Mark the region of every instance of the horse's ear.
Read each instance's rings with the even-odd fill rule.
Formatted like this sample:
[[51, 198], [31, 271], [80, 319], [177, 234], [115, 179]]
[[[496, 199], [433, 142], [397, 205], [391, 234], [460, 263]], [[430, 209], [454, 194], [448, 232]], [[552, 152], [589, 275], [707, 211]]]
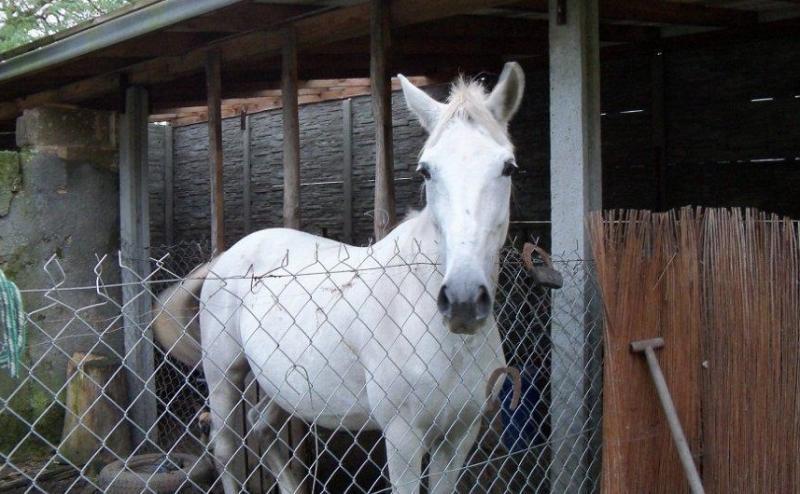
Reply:
[[520, 65], [516, 62], [507, 62], [505, 65], [496, 85], [487, 99], [487, 106], [496, 119], [503, 124], [508, 123], [517, 111], [520, 105], [524, 92], [524, 73]]
[[440, 103], [415, 86], [405, 77], [401, 74], [398, 74], [406, 102], [407, 106], [418, 118], [423, 128], [430, 132], [435, 126], [444, 105]]

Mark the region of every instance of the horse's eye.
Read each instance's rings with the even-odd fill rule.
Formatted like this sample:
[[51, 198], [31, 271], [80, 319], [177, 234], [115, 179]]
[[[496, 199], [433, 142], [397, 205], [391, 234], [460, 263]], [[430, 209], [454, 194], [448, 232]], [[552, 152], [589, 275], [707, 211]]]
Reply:
[[420, 163], [417, 172], [426, 180], [430, 179], [431, 177], [430, 171], [428, 165], [425, 163]]
[[502, 175], [508, 177], [514, 174], [518, 167], [516, 163], [513, 159], [505, 161], [502, 173]]

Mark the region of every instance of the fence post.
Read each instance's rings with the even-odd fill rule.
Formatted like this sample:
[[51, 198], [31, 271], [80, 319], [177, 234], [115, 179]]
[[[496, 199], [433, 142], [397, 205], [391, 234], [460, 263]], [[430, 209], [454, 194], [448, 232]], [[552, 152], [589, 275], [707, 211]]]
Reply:
[[223, 156], [221, 106], [221, 56], [219, 51], [212, 50], [207, 53], [206, 66], [207, 103], [208, 117], [209, 157], [211, 198], [211, 210], [210, 214], [211, 226], [211, 237], [212, 251], [219, 253], [225, 249], [224, 236], [224, 217]]
[[283, 171], [284, 175], [283, 208], [284, 226], [288, 228], [300, 229], [300, 171], [299, 128], [297, 70], [297, 49], [296, 36], [293, 27], [288, 27], [284, 32], [284, 39], [282, 51], [281, 93], [283, 121]]
[[352, 141], [353, 137], [352, 114], [352, 102], [349, 98], [342, 101], [343, 125], [343, 187], [343, 242], [350, 244], [353, 242], [353, 230], [352, 219], [353, 215], [352, 206], [353, 202], [352, 191]]
[[131, 87], [126, 90], [125, 113], [122, 119], [120, 147], [120, 226], [122, 262], [125, 266], [121, 272], [125, 353], [124, 364], [126, 368], [129, 402], [129, 414], [133, 423], [133, 447], [147, 441], [154, 442], [156, 435], [155, 425], [157, 412], [154, 376], [154, 345], [149, 324], [149, 316], [151, 309], [151, 297], [142, 294], [144, 287], [137, 283], [149, 274], [149, 209], [147, 133], [148, 111], [148, 96], [146, 90], [140, 87]]
[[550, 487], [552, 493], [583, 493], [591, 488], [591, 470], [598, 468], [593, 462], [593, 438], [588, 400], [592, 398], [594, 379], [590, 378], [593, 361], [594, 335], [589, 331], [593, 308], [590, 280], [586, 260], [592, 256], [585, 224], [586, 213], [601, 208], [600, 109], [599, 78], [598, 0], [549, 0], [549, 9], [551, 188], [552, 251], [556, 256], [584, 260], [564, 265], [562, 269], [574, 271], [575, 276], [567, 276], [563, 288], [553, 292], [551, 330], [551, 390], [550, 417], [552, 432]]
[[370, 15], [370, 75], [373, 113], [376, 127], [376, 147], [374, 209], [374, 233], [376, 241], [384, 237], [392, 228], [396, 221], [396, 213], [394, 183], [391, 89], [391, 77], [389, 73], [389, 65], [391, 30], [390, 2], [386, 0], [372, 0]]

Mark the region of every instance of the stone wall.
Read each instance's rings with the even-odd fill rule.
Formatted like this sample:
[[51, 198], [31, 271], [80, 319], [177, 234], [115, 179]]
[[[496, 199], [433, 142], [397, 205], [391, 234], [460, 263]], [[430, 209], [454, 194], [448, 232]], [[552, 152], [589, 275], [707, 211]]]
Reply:
[[[119, 312], [115, 304], [106, 302], [96, 292], [94, 267], [99, 256], [110, 255], [102, 275], [105, 283], [114, 285], [120, 281], [115, 255], [119, 247], [119, 190], [115, 148], [117, 139], [115, 119], [112, 113], [60, 108], [42, 108], [26, 112], [19, 122], [18, 139], [22, 152], [0, 152], [0, 169], [5, 170], [0, 179], [0, 268], [23, 292], [23, 306], [30, 316], [27, 325], [27, 341], [21, 376], [12, 378], [5, 369], [0, 369], [0, 398], [8, 407], [0, 416], [0, 452], [5, 453], [26, 438], [16, 453], [17, 460], [35, 452], [43, 445], [30, 434], [32, 422], [36, 433], [54, 443], [59, 443], [64, 409], [53, 400], [62, 393], [68, 358], [76, 352], [115, 355], [123, 354], [123, 334], [113, 325]], [[61, 282], [72, 289], [46, 293], [47, 289]], [[45, 264], [52, 256], [53, 262], [45, 269]], [[112, 288], [109, 293], [113, 296], [119, 295]], [[85, 308], [79, 314], [72, 308]]]

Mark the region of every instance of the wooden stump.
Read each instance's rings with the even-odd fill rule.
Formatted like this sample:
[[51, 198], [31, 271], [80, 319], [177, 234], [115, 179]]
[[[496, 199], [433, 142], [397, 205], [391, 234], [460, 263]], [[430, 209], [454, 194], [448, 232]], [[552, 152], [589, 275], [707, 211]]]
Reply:
[[58, 454], [76, 466], [83, 466], [88, 462], [104, 464], [113, 459], [124, 458], [131, 452], [130, 426], [123, 413], [127, 400], [127, 389], [125, 375], [120, 369], [120, 363], [107, 357], [89, 354], [75, 353], [67, 365], [66, 411], [61, 443], [58, 449]]

